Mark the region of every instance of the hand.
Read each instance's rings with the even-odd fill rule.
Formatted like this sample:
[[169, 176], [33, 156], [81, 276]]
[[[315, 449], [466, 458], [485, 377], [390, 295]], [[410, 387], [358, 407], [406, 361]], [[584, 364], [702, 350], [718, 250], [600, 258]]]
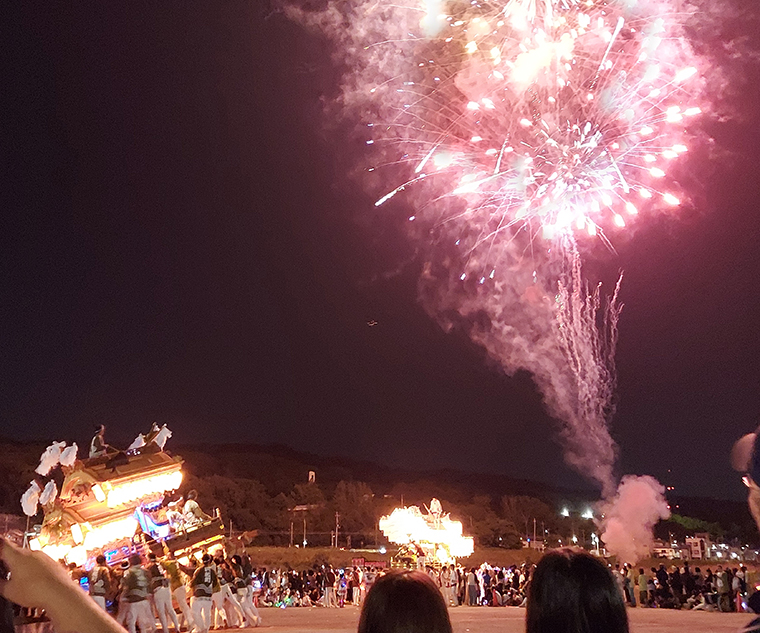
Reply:
[[80, 633], [126, 633], [120, 626], [71, 580], [66, 570], [44, 553], [21, 549], [0, 538], [0, 559], [10, 572], [10, 579], [0, 581], [0, 594], [10, 601], [25, 607], [44, 609], [57, 631], [76, 631]]
[[19, 548], [7, 541], [0, 539], [0, 559], [10, 573], [10, 580], [0, 579], [0, 594], [10, 601], [25, 607], [38, 608], [46, 608], [47, 602], [50, 597], [50, 588], [52, 584], [70, 585], [73, 589], [78, 589], [72, 582], [64, 569], [44, 553], [39, 551], [35, 552]]

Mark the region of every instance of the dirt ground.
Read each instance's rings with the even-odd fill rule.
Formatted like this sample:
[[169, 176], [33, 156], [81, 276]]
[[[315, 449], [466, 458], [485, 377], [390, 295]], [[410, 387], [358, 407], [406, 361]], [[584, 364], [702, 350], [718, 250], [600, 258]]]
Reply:
[[[735, 633], [754, 617], [748, 614], [729, 614], [649, 609], [628, 609], [632, 633]], [[284, 633], [307, 633], [311, 632], [334, 633], [355, 633], [358, 622], [359, 611], [351, 606], [344, 609], [303, 608], [278, 609], [274, 608], [262, 609], [263, 625], [259, 630], [274, 630]], [[524, 626], [524, 609], [514, 608], [478, 608], [459, 607], [449, 610], [455, 633], [522, 633]]]

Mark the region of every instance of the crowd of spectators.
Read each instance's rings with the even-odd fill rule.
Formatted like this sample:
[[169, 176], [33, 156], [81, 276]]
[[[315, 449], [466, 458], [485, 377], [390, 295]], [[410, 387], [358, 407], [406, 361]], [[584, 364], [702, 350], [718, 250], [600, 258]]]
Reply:
[[[337, 569], [327, 564], [301, 569], [256, 567], [247, 554], [227, 556], [221, 548], [197, 558], [177, 560], [170, 554], [161, 559], [150, 553], [146, 559], [136, 553], [116, 566], [109, 566], [101, 555], [89, 572], [71, 565], [66, 570], [71, 585], [87, 591], [101, 610], [132, 633], [156, 631], [157, 620], [164, 632], [170, 629], [206, 633], [211, 629], [256, 627], [262, 623], [259, 607], [314, 607], [329, 608], [362, 607], [372, 587], [388, 575], [388, 570], [372, 565], [358, 565]], [[648, 571], [628, 565], [604, 567], [620, 603], [633, 607], [745, 612], [760, 609], [750, 596], [755, 585], [746, 567], [705, 569], [660, 564]], [[531, 584], [539, 582], [536, 565], [527, 564], [502, 567], [485, 564], [475, 567], [427, 565], [423, 562], [415, 572], [440, 594], [446, 607], [526, 607], [532, 594]], [[574, 554], [565, 553], [554, 562], [561, 566], [580, 559]], [[755, 600], [760, 601], [760, 593], [755, 593]]]
[[[247, 554], [226, 557], [221, 549], [208, 558], [215, 577], [207, 596], [200, 596], [196, 580], [204, 566], [193, 558], [186, 566], [170, 558], [144, 561], [149, 585], [145, 597], [162, 623], [171, 625], [175, 608], [182, 623], [191, 623], [196, 609], [187, 608], [187, 600], [209, 598], [208, 628], [255, 626], [261, 622], [259, 607], [320, 607], [329, 608], [360, 607], [373, 583], [387, 571], [377, 566], [363, 565], [335, 568], [329, 564], [315, 565], [302, 569], [256, 567]], [[743, 612], [748, 610], [748, 598], [754, 585], [746, 567], [693, 568], [687, 563], [667, 569], [663, 563], [649, 571], [629, 565], [615, 565], [610, 571], [626, 604], [632, 607], [684, 609]], [[418, 566], [439, 589], [447, 606], [494, 607], [525, 607], [536, 565], [527, 564], [499, 567], [484, 563], [478, 567], [423, 565]], [[112, 569], [99, 563], [87, 575], [90, 594], [105, 607], [106, 598], [110, 609], [129, 628], [132, 607], [125, 603], [125, 578], [130, 575], [127, 561]], [[80, 582], [85, 572], [72, 568], [69, 573]], [[174, 609], [161, 606], [172, 602]], [[204, 627], [195, 627], [203, 633]]]
[[[360, 565], [334, 569], [331, 565], [314, 565], [304, 570], [260, 568], [252, 571], [252, 580], [256, 604], [266, 607], [311, 607], [342, 608], [350, 605], [361, 606], [367, 593], [377, 578], [387, 573], [386, 569], [370, 565]], [[420, 566], [419, 570], [426, 574], [440, 591], [448, 606], [524, 606], [533, 565], [525, 565], [500, 568], [484, 564], [476, 568], [468, 568], [453, 565], [435, 566]]]
[[630, 565], [614, 566], [613, 575], [628, 605], [655, 608], [684, 609], [729, 612], [739, 612], [748, 611], [748, 606], [756, 612], [760, 604], [753, 604], [754, 600], [760, 600], [760, 596], [751, 601], [750, 597], [754, 594], [754, 584], [752, 574], [745, 566], [731, 568], [718, 564], [714, 571], [710, 568], [691, 567], [688, 562], [680, 566], [672, 565], [669, 570], [662, 564], [647, 571], [643, 568], [636, 568]]

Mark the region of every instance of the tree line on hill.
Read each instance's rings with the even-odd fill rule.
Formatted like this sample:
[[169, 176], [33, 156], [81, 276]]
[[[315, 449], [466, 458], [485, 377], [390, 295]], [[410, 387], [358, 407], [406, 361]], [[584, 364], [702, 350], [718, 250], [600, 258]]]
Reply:
[[[416, 505], [423, 509], [434, 496], [442, 502], [444, 511], [462, 522], [464, 534], [473, 536], [480, 547], [520, 548], [526, 539], [546, 537], [548, 545], [566, 544], [575, 536], [579, 543], [588, 545], [598, 526], [581, 516], [581, 495], [553, 490], [549, 486], [495, 476], [447, 471], [423, 474], [385, 469], [371, 464], [304, 455], [288, 449], [231, 445], [222, 447], [183, 447], [178, 451], [185, 460], [185, 478], [181, 492], [196, 488], [201, 505], [208, 511], [217, 508], [234, 532], [248, 532], [253, 544], [272, 545], [301, 544], [305, 522], [307, 541], [313, 545], [331, 545], [337, 514], [339, 545], [356, 547], [380, 545], [386, 542], [377, 528], [380, 517], [403, 505]], [[656, 527], [657, 537], [681, 539], [695, 532], [707, 532], [717, 539], [754, 544], [758, 535], [744, 503], [695, 499], [691, 504], [703, 519], [676, 514]], [[32, 478], [45, 443], [23, 444], [0, 441], [0, 512], [20, 514], [19, 500]], [[568, 499], [573, 510], [567, 518], [559, 512]], [[316, 470], [317, 482], [307, 483], [308, 470]], [[688, 500], [679, 500], [680, 513], [689, 508]]]

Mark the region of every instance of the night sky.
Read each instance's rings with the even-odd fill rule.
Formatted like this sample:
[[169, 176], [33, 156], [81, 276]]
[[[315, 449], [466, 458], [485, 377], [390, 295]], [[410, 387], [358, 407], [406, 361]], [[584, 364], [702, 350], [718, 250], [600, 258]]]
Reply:
[[[111, 443], [127, 443], [155, 419], [174, 430], [174, 442], [231, 442], [279, 443], [325, 455], [346, 455], [390, 465], [461, 468], [572, 485], [583, 485], [564, 465], [551, 422], [527, 374], [507, 378], [464, 335], [443, 333], [416, 301], [419, 264], [394, 212], [383, 214], [347, 171], [367, 149], [358, 139], [325, 131], [322, 102], [336, 97], [339, 72], [330, 61], [328, 41], [293, 24], [262, 0], [241, 2], [52, 4], [43, 9], [17, 2], [3, 54], [12, 77], [4, 84], [2, 139], [4, 204], [0, 222], [0, 437], [88, 441], [96, 423], [106, 423]], [[734, 62], [737, 117], [706, 123], [716, 143], [690, 167], [695, 207], [675, 217], [649, 220], [616, 244], [617, 254], [599, 248], [588, 269], [607, 279], [625, 269], [618, 363], [618, 410], [611, 429], [621, 448], [621, 471], [652, 474], [682, 494], [741, 498], [744, 486], [727, 465], [731, 442], [760, 423], [760, 301], [759, 212], [758, 66]]]

